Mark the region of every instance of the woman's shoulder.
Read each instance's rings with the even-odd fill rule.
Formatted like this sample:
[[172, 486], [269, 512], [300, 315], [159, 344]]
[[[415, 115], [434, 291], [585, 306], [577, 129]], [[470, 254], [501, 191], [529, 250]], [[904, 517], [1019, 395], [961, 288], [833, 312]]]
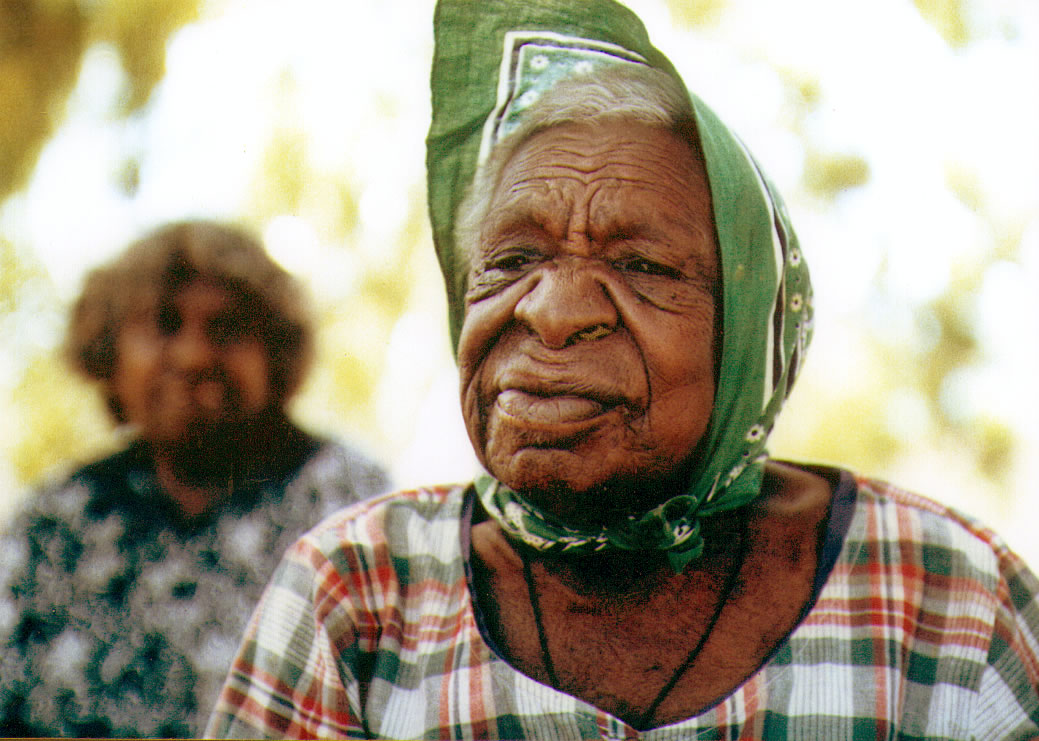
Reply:
[[962, 552], [995, 566], [995, 561], [1010, 553], [1007, 543], [994, 531], [976, 518], [942, 502], [938, 499], [881, 479], [846, 469], [802, 464], [781, 463], [785, 468], [829, 480], [831, 495], [828, 504], [833, 518], [833, 508], [848, 507], [854, 522], [847, 532], [850, 538], [878, 543], [882, 541], [895, 544], [916, 544], [918, 552], [938, 549], [943, 552]]
[[410, 558], [431, 555], [450, 558], [460, 554], [461, 518], [466, 484], [449, 484], [396, 491], [370, 497], [344, 507], [326, 517], [300, 539], [304, 548], [312, 548], [329, 555], [346, 549], [371, 551], [385, 548], [396, 557]]
[[70, 472], [66, 469], [54, 472], [22, 496], [0, 529], [9, 533], [37, 527], [43, 523], [75, 529], [88, 526], [97, 519], [104, 519], [113, 508], [118, 508], [129, 495], [131, 480], [144, 478], [147, 472], [142, 468], [137, 449], [132, 446], [118, 452], [77, 467]]
[[861, 475], [855, 475], [858, 505], [878, 523], [878, 536], [927, 545], [997, 558], [1010, 549], [1002, 537], [975, 517], [943, 503], [937, 499], [883, 480]]
[[386, 469], [371, 456], [356, 446], [338, 440], [316, 439], [313, 451], [290, 478], [286, 485], [287, 492], [305, 489], [332, 505], [326, 514], [333, 508], [389, 491], [392, 485]]
[[273, 579], [275, 591], [286, 589], [294, 593], [302, 588], [306, 594], [335, 593], [341, 610], [363, 612], [401, 599], [404, 585], [422, 585], [421, 589], [406, 590], [410, 598], [421, 601], [421, 594], [455, 588], [465, 582], [461, 524], [465, 485], [418, 488], [384, 494], [349, 505], [327, 517], [297, 540], [285, 553]]
[[849, 534], [848, 553], [871, 554], [870, 560], [887, 560], [891, 569], [928, 575], [924, 580], [930, 587], [969, 596], [974, 602], [989, 602], [992, 609], [1009, 614], [1027, 614], [1031, 632], [1039, 637], [1039, 579], [999, 534], [974, 517], [935, 499], [882, 480], [856, 475], [856, 516]]

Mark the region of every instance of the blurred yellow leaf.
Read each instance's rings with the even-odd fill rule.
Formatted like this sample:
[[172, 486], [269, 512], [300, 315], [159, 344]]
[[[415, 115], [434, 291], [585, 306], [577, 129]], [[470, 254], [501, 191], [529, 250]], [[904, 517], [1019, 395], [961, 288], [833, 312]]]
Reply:
[[952, 47], [961, 47], [969, 41], [969, 29], [964, 17], [965, 11], [963, 0], [914, 0], [914, 4], [925, 20], [927, 20]]
[[981, 211], [984, 205], [983, 198], [983, 190], [976, 173], [963, 167], [950, 164], [946, 168], [946, 182], [949, 188], [963, 204], [975, 212]]
[[32, 0], [5, 0], [0, 6], [0, 199], [21, 187], [28, 178], [43, 147], [64, 114], [64, 103], [75, 82], [81, 58], [87, 43], [87, 22], [80, 10], [80, 3], [72, 1], [39, 3]]
[[111, 0], [98, 6], [99, 10], [96, 20], [95, 39], [109, 41], [119, 50], [124, 70], [129, 81], [129, 91], [124, 103], [124, 112], [131, 112], [146, 103], [154, 87], [165, 75], [165, 57], [167, 41], [174, 32], [185, 24], [198, 18], [201, 4], [198, 0], [138, 0], [128, 1]]
[[814, 194], [828, 198], [832, 198], [844, 190], [862, 185], [870, 179], [870, 165], [861, 157], [855, 155], [825, 154], [809, 151], [806, 157], [804, 172], [805, 187]]
[[19, 418], [20, 438], [12, 457], [15, 470], [22, 481], [38, 481], [47, 475], [93, 459], [118, 448], [119, 437], [110, 422], [102, 400], [95, 389], [71, 374], [55, 352], [40, 355], [27, 364], [25, 372], [14, 393]]
[[726, 0], [668, 0], [667, 4], [673, 20], [680, 26], [689, 27], [708, 25], [714, 23], [719, 19], [727, 4]]

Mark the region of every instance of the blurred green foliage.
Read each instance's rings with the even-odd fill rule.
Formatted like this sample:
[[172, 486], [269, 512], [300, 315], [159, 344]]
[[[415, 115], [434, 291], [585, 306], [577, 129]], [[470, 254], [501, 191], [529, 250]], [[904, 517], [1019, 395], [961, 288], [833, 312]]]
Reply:
[[125, 116], [146, 103], [150, 94], [165, 72], [165, 44], [171, 33], [198, 16], [202, 0], [111, 0], [100, 2], [80, 2], [76, 0], [3, 0], [0, 4], [0, 112], [0, 200], [25, 184], [43, 147], [63, 119], [66, 102], [76, 80], [85, 51], [92, 43], [109, 42], [119, 55], [129, 82], [121, 113]]
[[77, 2], [36, 2], [32, 0], [5, 0], [0, 5], [0, 101], [4, 101], [0, 108], [0, 199], [24, 184], [32, 170], [40, 151], [62, 116], [65, 101], [75, 81], [80, 61], [87, 44], [86, 21]]

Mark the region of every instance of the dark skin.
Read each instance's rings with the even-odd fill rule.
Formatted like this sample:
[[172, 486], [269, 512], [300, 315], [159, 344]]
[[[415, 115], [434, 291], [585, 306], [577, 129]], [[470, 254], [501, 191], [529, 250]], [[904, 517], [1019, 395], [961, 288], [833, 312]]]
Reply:
[[[658, 554], [622, 553], [573, 559], [549, 559], [529, 553], [548, 644], [560, 689], [636, 725], [664, 685], [700, 639], [737, 558], [731, 545], [740, 535], [739, 515], [735, 512], [705, 520], [706, 554], [679, 575]], [[644, 727], [658, 727], [697, 715], [730, 694], [759, 668], [797, 623], [810, 596], [817, 562], [817, 544], [830, 507], [830, 484], [814, 474], [773, 462], [769, 464], [764, 495], [747, 508], [747, 556], [740, 569], [737, 584], [699, 656]], [[494, 521], [484, 521], [473, 527], [474, 587], [493, 638], [515, 668], [545, 684], [552, 684], [542, 656], [518, 544], [507, 539]]]
[[232, 290], [203, 279], [195, 279], [168, 297], [157, 313], [126, 324], [117, 338], [118, 362], [108, 385], [128, 421], [136, 426], [153, 459], [158, 479], [174, 511], [184, 520], [202, 519], [223, 505], [233, 491], [233, 481], [271, 475], [299, 462], [308, 440], [287, 419], [273, 391], [268, 350], [255, 332], [241, 332], [242, 325], [248, 326], [240, 298]]
[[[714, 397], [719, 270], [706, 174], [686, 143], [670, 132], [627, 121], [594, 125], [573, 124], [542, 131], [520, 146], [502, 172], [476, 253], [459, 349], [463, 410], [469, 434], [482, 463], [504, 483], [566, 521], [590, 525], [649, 508], [674, 496], [709, 421]], [[547, 557], [508, 540], [494, 520], [483, 519], [471, 531], [475, 590], [494, 639], [517, 670], [552, 685], [539, 640], [521, 555], [529, 560], [558, 688], [640, 727], [656, 727], [690, 717], [715, 704], [746, 680], [795, 626], [809, 599], [832, 488], [821, 476], [790, 466], [769, 462], [762, 496], [743, 510], [705, 519], [705, 554], [677, 575], [661, 553], [623, 552], [580, 557]], [[700, 654], [649, 718], [646, 711], [704, 633], [732, 573], [736, 582]]]

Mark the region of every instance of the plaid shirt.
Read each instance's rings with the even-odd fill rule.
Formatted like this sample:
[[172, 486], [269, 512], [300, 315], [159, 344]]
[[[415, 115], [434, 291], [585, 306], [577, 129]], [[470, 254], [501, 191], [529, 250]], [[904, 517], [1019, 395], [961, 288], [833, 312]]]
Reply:
[[1039, 582], [994, 533], [934, 502], [874, 481], [853, 479], [845, 472], [849, 520], [830, 557], [822, 556], [815, 605], [764, 666], [722, 702], [697, 717], [641, 733], [593, 706], [524, 676], [495, 654], [480, 631], [468, 588], [466, 560], [468, 533], [464, 487], [426, 489], [382, 497], [347, 508], [302, 538], [286, 555], [253, 618], [207, 731], [214, 736], [563, 739], [622, 738], [667, 739], [1022, 739], [1039, 737]]

